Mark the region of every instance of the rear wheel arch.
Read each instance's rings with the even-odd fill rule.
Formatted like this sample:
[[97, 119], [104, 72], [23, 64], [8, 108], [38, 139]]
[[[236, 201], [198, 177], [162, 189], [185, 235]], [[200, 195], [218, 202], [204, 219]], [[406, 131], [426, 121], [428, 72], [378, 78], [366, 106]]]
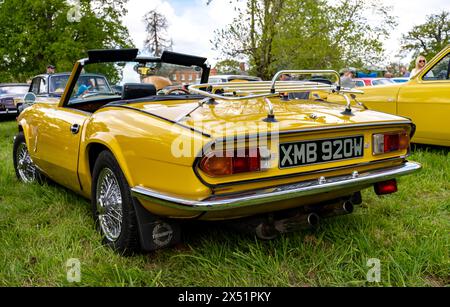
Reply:
[[125, 177], [129, 184], [132, 184], [132, 182], [129, 171], [124, 158], [121, 154], [116, 151], [112, 150], [111, 146], [108, 145], [103, 142], [98, 141], [94, 141], [89, 143], [87, 147], [86, 154], [86, 161], [88, 164], [90, 177], [92, 178], [95, 164], [99, 156], [103, 151], [107, 151], [111, 153], [114, 157], [119, 165]]
[[22, 133], [24, 136], [27, 147], [30, 148], [30, 128], [26, 121], [22, 121], [18, 123], [18, 133]]
[[87, 158], [88, 156], [89, 165], [89, 169], [91, 177], [92, 177], [95, 164], [96, 161], [101, 152], [106, 151], [112, 152], [111, 151], [108, 147], [103, 144], [99, 143], [91, 143], [88, 147], [87, 151], [88, 153]]

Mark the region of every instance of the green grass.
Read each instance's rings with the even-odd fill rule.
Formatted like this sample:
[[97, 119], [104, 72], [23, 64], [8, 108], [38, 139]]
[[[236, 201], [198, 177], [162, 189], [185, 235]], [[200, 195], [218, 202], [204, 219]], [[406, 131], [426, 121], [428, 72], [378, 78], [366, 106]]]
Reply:
[[[81, 286], [378, 286], [444, 286], [450, 284], [450, 157], [448, 149], [429, 147], [416, 148], [411, 159], [422, 163], [425, 169], [418, 174], [402, 178], [399, 183], [399, 193], [379, 198], [370, 189], [363, 193], [364, 203], [351, 215], [326, 220], [317, 232], [300, 232], [282, 236], [275, 240], [265, 242], [210, 224], [195, 224], [188, 228], [186, 242], [176, 248], [130, 257], [122, 257], [100, 243], [101, 239], [94, 226], [88, 201], [58, 186], [23, 185], [16, 180], [12, 163], [12, 141], [17, 129], [14, 121], [3, 122], [0, 127], [0, 286], [61, 286], [72, 285], [66, 281], [66, 261], [71, 258], [80, 258], [82, 275]], [[366, 282], [367, 262], [371, 257], [381, 260], [381, 283]]]

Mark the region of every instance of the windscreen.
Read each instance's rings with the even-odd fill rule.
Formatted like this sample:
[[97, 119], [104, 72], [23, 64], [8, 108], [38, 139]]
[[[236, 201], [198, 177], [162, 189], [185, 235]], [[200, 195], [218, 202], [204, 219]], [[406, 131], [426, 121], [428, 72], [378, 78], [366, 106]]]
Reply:
[[[75, 104], [94, 99], [99, 99], [111, 96], [121, 96], [121, 90], [124, 84], [131, 83], [154, 84], [158, 95], [172, 94], [178, 90], [182, 91], [181, 93], [186, 94], [187, 88], [190, 84], [195, 84], [197, 79], [201, 77], [202, 71], [201, 67], [193, 66], [189, 67], [185, 66], [156, 62], [143, 63], [133, 62], [115, 63], [89, 64], [84, 67], [83, 72], [80, 76], [74, 89], [71, 94], [69, 104]], [[59, 88], [67, 83], [68, 78], [54, 81], [56, 89], [56, 82]]]

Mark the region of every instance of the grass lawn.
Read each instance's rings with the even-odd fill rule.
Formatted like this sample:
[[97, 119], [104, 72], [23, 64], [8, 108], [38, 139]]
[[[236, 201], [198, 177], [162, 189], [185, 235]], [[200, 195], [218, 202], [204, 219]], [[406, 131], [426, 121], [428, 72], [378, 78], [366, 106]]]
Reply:
[[[66, 260], [77, 257], [81, 263], [81, 286], [371, 286], [444, 286], [450, 284], [450, 153], [448, 149], [429, 147], [417, 147], [410, 159], [422, 163], [424, 168], [420, 173], [399, 179], [399, 193], [379, 199], [370, 188], [363, 193], [364, 202], [352, 215], [327, 219], [316, 232], [306, 231], [282, 236], [275, 240], [266, 242], [209, 224], [195, 224], [188, 230], [185, 243], [175, 248], [131, 257], [123, 257], [101, 245], [101, 239], [94, 227], [89, 202], [58, 186], [23, 185], [16, 180], [12, 160], [12, 141], [17, 129], [13, 121], [0, 121], [0, 286], [60, 286], [71, 285], [66, 278]], [[377, 257], [381, 262], [381, 283], [371, 283], [366, 280], [368, 270], [367, 261]]]

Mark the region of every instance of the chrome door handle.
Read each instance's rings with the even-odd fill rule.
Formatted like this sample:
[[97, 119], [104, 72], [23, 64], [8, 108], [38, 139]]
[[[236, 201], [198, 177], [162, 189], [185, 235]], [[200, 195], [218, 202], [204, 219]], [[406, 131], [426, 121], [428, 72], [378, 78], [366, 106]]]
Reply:
[[70, 129], [72, 134], [74, 134], [74, 135], [78, 134], [78, 133], [80, 129], [80, 125], [76, 124], [73, 124]]

